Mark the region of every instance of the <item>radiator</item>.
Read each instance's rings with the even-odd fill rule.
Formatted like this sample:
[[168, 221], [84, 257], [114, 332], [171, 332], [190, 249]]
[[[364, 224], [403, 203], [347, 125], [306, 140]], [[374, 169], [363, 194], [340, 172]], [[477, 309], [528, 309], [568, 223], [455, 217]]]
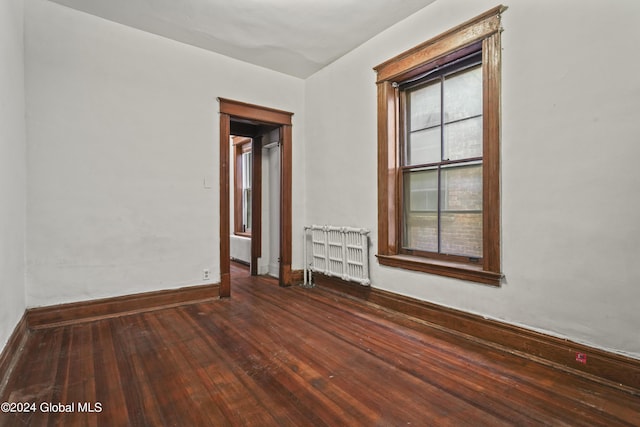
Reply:
[[[370, 285], [369, 272], [368, 241], [369, 230], [357, 228], [313, 225], [304, 227], [304, 286], [312, 286], [311, 272], [315, 272], [340, 278], [343, 280], [356, 282], [366, 286]], [[308, 258], [309, 247], [311, 252]]]

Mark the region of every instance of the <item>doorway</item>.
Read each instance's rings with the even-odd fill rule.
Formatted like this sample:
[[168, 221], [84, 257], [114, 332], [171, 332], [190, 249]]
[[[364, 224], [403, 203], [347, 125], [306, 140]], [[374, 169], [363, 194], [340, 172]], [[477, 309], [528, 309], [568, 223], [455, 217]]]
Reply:
[[280, 158], [279, 160], [281, 126], [240, 122], [232, 118], [230, 125], [230, 170], [230, 197], [231, 217], [230, 253], [231, 259], [250, 266], [250, 275], [269, 275], [279, 278], [279, 261], [280, 199], [279, 195], [280, 179]]
[[262, 197], [262, 155], [264, 146], [270, 142], [263, 144], [264, 136], [277, 131], [279, 144], [278, 159], [280, 172], [279, 183], [279, 225], [278, 229], [279, 253], [278, 279], [281, 286], [288, 286], [292, 284], [291, 264], [292, 252], [291, 238], [292, 228], [291, 186], [292, 178], [292, 142], [291, 121], [292, 113], [226, 99], [219, 98], [220, 108], [220, 268], [221, 274], [220, 297], [229, 297], [231, 293], [230, 260], [230, 239], [231, 235], [230, 218], [230, 139], [232, 135], [252, 138], [252, 157], [253, 161], [252, 172], [251, 204], [252, 208], [251, 223], [251, 274], [258, 274], [258, 259], [261, 255], [262, 241], [262, 219], [261, 215]]

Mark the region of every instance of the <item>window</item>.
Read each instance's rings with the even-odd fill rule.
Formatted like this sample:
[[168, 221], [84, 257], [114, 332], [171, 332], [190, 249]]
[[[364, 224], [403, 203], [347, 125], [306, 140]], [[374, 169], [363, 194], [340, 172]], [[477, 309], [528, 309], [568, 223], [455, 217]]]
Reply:
[[251, 236], [251, 193], [252, 171], [252, 138], [234, 137], [232, 138], [235, 149], [235, 176], [234, 183], [235, 187], [234, 196], [235, 200], [234, 207], [234, 232], [238, 235]]
[[502, 276], [500, 265], [499, 151], [500, 143], [500, 14], [506, 8], [499, 6], [376, 67], [378, 92], [378, 186], [379, 214], [378, 259], [381, 265], [403, 268], [495, 285], [499, 285]]
[[406, 124], [400, 137], [401, 152], [402, 194], [402, 252], [411, 254], [419, 250], [444, 256], [453, 255], [476, 259], [482, 257], [482, 72], [481, 57], [476, 52], [460, 63], [456, 61], [423, 78], [404, 87], [400, 86], [400, 113]]

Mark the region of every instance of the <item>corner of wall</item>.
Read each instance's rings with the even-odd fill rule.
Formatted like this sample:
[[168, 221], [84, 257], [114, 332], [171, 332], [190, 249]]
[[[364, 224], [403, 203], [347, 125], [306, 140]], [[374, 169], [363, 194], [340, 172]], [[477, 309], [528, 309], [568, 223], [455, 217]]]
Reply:
[[25, 111], [24, 62], [24, 4], [22, 0], [7, 0], [0, 3], [0, 63], [3, 68], [0, 81], [0, 97], [7, 102], [0, 103], [0, 289], [2, 296], [0, 303], [0, 350], [4, 348], [25, 310], [25, 220], [26, 198], [26, 134]]

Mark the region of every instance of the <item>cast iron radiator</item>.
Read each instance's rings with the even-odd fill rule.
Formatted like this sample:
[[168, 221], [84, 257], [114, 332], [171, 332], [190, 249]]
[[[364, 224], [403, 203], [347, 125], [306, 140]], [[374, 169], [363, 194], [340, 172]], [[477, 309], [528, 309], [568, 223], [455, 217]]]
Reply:
[[304, 227], [304, 286], [312, 286], [312, 271], [330, 276], [338, 277], [343, 280], [356, 282], [366, 286], [370, 285], [369, 271], [368, 242], [369, 230], [360, 228], [312, 225]]

